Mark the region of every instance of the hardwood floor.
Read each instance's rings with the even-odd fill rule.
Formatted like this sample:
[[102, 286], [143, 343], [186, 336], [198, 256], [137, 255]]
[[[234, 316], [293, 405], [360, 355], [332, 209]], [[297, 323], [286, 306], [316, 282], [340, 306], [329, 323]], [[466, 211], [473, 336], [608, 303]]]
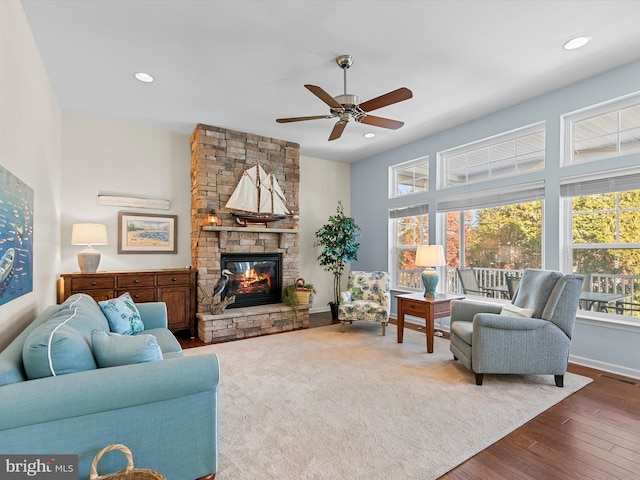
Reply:
[[[592, 378], [593, 382], [554, 406], [513, 432], [444, 475], [440, 480], [569, 480], [580, 479], [625, 480], [640, 479], [640, 381], [577, 365], [569, 364], [569, 371], [581, 375]], [[310, 327], [329, 325], [332, 321], [329, 313], [311, 314]], [[202, 345], [199, 340], [179, 339], [185, 348]], [[407, 324], [404, 326], [420, 331], [421, 328]]]

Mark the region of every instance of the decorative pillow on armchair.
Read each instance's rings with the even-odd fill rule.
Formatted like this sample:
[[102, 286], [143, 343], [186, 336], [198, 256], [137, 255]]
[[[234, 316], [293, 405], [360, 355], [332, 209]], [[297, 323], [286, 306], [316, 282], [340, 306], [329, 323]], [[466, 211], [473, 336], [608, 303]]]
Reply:
[[144, 330], [144, 325], [142, 321], [138, 310], [127, 291], [118, 298], [99, 302], [99, 306], [109, 322], [110, 331], [123, 335], [130, 335], [138, 333]]
[[533, 316], [534, 310], [533, 308], [524, 308], [518, 307], [512, 304], [503, 305], [500, 315], [531, 318]]
[[129, 335], [122, 335], [112, 332], [106, 332], [93, 329], [91, 338], [94, 356], [98, 367], [102, 368], [161, 360], [164, 358], [155, 336], [149, 334]]

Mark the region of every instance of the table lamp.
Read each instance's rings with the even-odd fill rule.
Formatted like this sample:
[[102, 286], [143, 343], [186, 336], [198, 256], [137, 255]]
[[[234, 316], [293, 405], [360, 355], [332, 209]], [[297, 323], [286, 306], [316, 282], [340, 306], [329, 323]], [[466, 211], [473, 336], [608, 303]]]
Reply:
[[421, 276], [425, 289], [425, 297], [435, 297], [435, 291], [439, 278], [436, 270], [431, 267], [441, 266], [445, 266], [446, 262], [442, 245], [420, 245], [417, 249], [415, 264], [419, 266], [427, 267], [422, 272]]
[[73, 224], [72, 228], [71, 245], [86, 245], [86, 248], [77, 254], [78, 264], [82, 273], [96, 273], [100, 260], [100, 253], [94, 249], [92, 245], [107, 245], [107, 232], [106, 225], [102, 224], [86, 223], [81, 223], [77, 224]]

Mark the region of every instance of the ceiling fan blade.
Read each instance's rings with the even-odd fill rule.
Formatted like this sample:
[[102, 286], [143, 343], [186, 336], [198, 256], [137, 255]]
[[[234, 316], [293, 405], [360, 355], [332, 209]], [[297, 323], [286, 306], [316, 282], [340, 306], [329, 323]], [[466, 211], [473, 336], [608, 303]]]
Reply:
[[305, 87], [330, 107], [333, 108], [341, 109], [344, 107], [339, 103], [330, 95], [326, 92], [320, 87], [314, 85], [306, 84]]
[[412, 92], [407, 88], [403, 87], [388, 93], [362, 103], [359, 106], [360, 109], [366, 112], [372, 111], [386, 106], [406, 100], [412, 98]]
[[317, 116], [310, 116], [300, 117], [280, 118], [276, 119], [276, 122], [281, 123], [288, 123], [302, 121], [320, 119], [324, 119], [333, 118], [333, 116], [331, 115], [321, 115]]
[[365, 115], [357, 120], [361, 123], [384, 128], [391, 129], [395, 130], [401, 128], [404, 124], [404, 122], [389, 119], [370, 115]]
[[328, 140], [331, 141], [340, 138], [347, 124], [347, 122], [340, 120], [335, 125], [330, 135]]

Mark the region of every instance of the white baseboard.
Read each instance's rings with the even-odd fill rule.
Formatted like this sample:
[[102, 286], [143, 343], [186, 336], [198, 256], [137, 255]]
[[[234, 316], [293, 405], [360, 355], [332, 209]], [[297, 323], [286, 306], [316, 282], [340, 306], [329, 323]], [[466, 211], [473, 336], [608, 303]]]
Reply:
[[637, 379], [640, 379], [640, 370], [633, 369], [625, 367], [578, 356], [570, 355], [569, 358], [569, 362], [579, 365], [592, 368], [619, 375]]
[[309, 313], [312, 314], [319, 313], [330, 312], [330, 307], [326, 306], [322, 307], [313, 307], [309, 309]]

